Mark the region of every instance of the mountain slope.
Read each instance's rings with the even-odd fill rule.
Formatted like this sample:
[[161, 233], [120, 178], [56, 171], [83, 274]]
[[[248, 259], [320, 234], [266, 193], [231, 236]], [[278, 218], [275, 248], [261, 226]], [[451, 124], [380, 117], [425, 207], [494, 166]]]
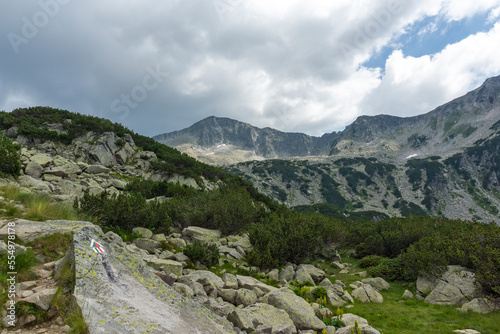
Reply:
[[361, 116], [343, 131], [326, 134], [321, 137], [315, 137], [299, 133], [288, 133], [268, 128], [260, 129], [249, 124], [226, 118], [209, 117], [186, 129], [156, 136], [155, 140], [176, 148], [202, 161], [217, 165], [224, 165], [253, 160], [314, 156], [332, 156], [340, 158], [373, 157], [385, 162], [400, 164], [404, 164], [409, 156], [423, 158], [436, 155], [448, 157], [474, 146], [476, 141], [487, 138], [494, 133], [490, 126], [500, 120], [500, 76], [487, 80], [478, 88], [426, 114], [406, 118], [386, 115], [368, 116]]
[[288, 133], [269, 128], [260, 129], [249, 124], [226, 118], [220, 118], [212, 116], [197, 123], [186, 129], [152, 137], [159, 142], [177, 148], [203, 161], [218, 164], [224, 164], [228, 162], [237, 162], [251, 160], [260, 160], [272, 158], [278, 158], [301, 157], [313, 155], [327, 155], [330, 149], [331, 144], [337, 133], [326, 134], [321, 137], [315, 137], [299, 133]]

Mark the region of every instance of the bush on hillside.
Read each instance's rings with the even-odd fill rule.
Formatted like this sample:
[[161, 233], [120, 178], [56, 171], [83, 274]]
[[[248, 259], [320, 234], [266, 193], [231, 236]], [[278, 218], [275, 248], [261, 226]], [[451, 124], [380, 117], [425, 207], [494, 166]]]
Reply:
[[183, 249], [183, 253], [194, 263], [199, 262], [204, 265], [208, 267], [218, 264], [220, 256], [218, 248], [215, 244], [209, 245], [204, 244], [196, 240], [193, 244], [187, 246]]
[[90, 217], [94, 221], [105, 227], [125, 229], [130, 230], [137, 226], [141, 226], [162, 232], [168, 232], [169, 228], [171, 224], [171, 220], [167, 212], [167, 203], [163, 203], [156, 201], [147, 202], [145, 198], [139, 193], [123, 194], [110, 194], [105, 191], [95, 196], [86, 191], [84, 195], [81, 199], [76, 199], [74, 205], [76, 209]]
[[360, 260], [359, 264], [362, 268], [366, 268], [378, 266], [385, 258], [381, 256], [377, 255], [370, 255], [366, 256]]
[[0, 133], [0, 175], [2, 173], [14, 176], [19, 176], [21, 171], [21, 165], [19, 153], [19, 147], [16, 147], [11, 139], [7, 137]]

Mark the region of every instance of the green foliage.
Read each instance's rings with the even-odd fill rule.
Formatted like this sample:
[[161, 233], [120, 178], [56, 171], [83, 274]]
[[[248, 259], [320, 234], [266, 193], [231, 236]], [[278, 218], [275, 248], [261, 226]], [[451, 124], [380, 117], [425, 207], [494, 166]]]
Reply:
[[179, 197], [186, 197], [193, 196], [198, 192], [195, 188], [185, 185], [180, 185], [179, 183], [175, 183], [169, 182], [165, 180], [160, 181], [156, 181], [140, 179], [135, 179], [127, 183], [125, 190], [131, 192], [139, 193], [147, 199], [161, 196], [170, 197], [178, 196]]
[[324, 287], [320, 286], [317, 287], [313, 289], [315, 290], [312, 290], [312, 294], [315, 299], [318, 299], [323, 298], [327, 296], [327, 291]]
[[322, 320], [325, 324], [327, 326], [332, 326], [338, 329], [342, 327], [343, 327], [342, 320], [344, 312], [342, 308], [337, 307], [336, 312], [336, 316], [328, 319], [324, 319]]
[[321, 177], [321, 187], [320, 191], [326, 202], [337, 206], [340, 208], [345, 208], [347, 201], [340, 193], [337, 188], [341, 185], [335, 181], [327, 174], [323, 174]]
[[369, 255], [364, 257], [360, 260], [359, 264], [362, 268], [366, 268], [373, 267], [379, 265], [382, 260], [386, 258], [383, 257], [378, 255]]
[[110, 194], [105, 191], [97, 195], [93, 195], [86, 191], [81, 199], [75, 199], [74, 208], [84, 213], [103, 226], [112, 227], [116, 227], [127, 230], [130, 230], [135, 227], [140, 226], [146, 227], [155, 230], [167, 232], [171, 224], [171, 220], [167, 212], [168, 208], [167, 203], [162, 203], [158, 201], [148, 201], [139, 193], [121, 194]]
[[183, 253], [188, 257], [189, 257], [192, 262], [199, 262], [203, 264], [208, 267], [219, 263], [218, 262], [220, 257], [218, 249], [215, 244], [209, 245], [204, 244], [196, 240], [193, 244], [187, 246], [183, 249]]
[[360, 181], [364, 181], [366, 185], [366, 186], [375, 185], [375, 182], [367, 175], [352, 168], [348, 167], [341, 167], [339, 170], [340, 174], [345, 177], [349, 187], [355, 192], [353, 193], [358, 193], [357, 187]]
[[495, 292], [500, 286], [500, 243], [500, 227], [495, 224], [486, 224], [456, 221], [436, 221], [432, 232], [410, 246], [401, 256], [401, 261], [407, 273], [412, 279], [420, 275], [437, 275], [441, 273], [445, 265], [460, 265], [475, 270], [477, 279], [488, 292]]
[[64, 234], [56, 233], [44, 237], [38, 238], [28, 243], [27, 246], [31, 247], [35, 251], [39, 254], [43, 255], [50, 261], [55, 261], [59, 259], [64, 256], [64, 255], [70, 247], [71, 237], [70, 233]]
[[385, 258], [381, 260], [377, 266], [370, 267], [366, 270], [368, 274], [373, 277], [381, 277], [385, 279], [390, 281], [403, 280], [408, 280], [408, 278], [405, 274], [405, 268], [401, 262], [400, 258], [392, 258], [394, 259]]
[[249, 228], [250, 225], [260, 220], [265, 214], [265, 207], [260, 203], [253, 200], [250, 194], [245, 189], [234, 186], [222, 186], [209, 192], [199, 192], [194, 196], [187, 198], [176, 197], [167, 202], [169, 213], [175, 225], [182, 228], [192, 225], [207, 228], [221, 230], [223, 234], [237, 233]]
[[36, 279], [37, 275], [33, 272], [33, 268], [37, 263], [36, 255], [32, 249], [28, 249], [25, 251], [16, 250], [14, 263], [16, 268], [13, 270], [8, 266], [10, 261], [12, 265], [12, 258], [9, 259], [9, 256], [12, 257], [12, 253], [7, 253], [0, 256], [0, 277], [5, 278], [2, 276], [8, 272], [17, 272], [16, 278], [17, 282], [27, 281], [31, 280]]
[[15, 145], [11, 139], [6, 137], [0, 131], [0, 177], [2, 173], [14, 176], [16, 177], [20, 175], [21, 169], [21, 165], [19, 153], [19, 147]]
[[357, 321], [355, 321], [355, 326], [350, 329], [351, 334], [360, 334], [362, 333]]
[[310, 215], [295, 213], [287, 210], [283, 208], [280, 212], [274, 213], [263, 219], [261, 223], [253, 224], [250, 230], [250, 241], [255, 246], [248, 256], [249, 263], [261, 267], [270, 267], [285, 263], [286, 261], [297, 263], [303, 259], [314, 254], [326, 243], [337, 237], [336, 233], [339, 226], [325, 217], [318, 215]]
[[412, 183], [415, 190], [422, 181], [422, 172], [425, 171], [427, 178], [423, 188], [427, 188], [431, 183], [439, 181], [443, 174], [443, 170], [444, 166], [438, 161], [431, 159], [410, 159], [406, 164], [407, 168], [406, 175], [408, 176], [410, 183]]

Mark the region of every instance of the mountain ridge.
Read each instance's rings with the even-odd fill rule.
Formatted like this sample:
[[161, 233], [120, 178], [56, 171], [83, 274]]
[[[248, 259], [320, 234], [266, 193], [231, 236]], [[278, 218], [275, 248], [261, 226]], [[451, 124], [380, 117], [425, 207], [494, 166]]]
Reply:
[[258, 128], [250, 124], [231, 119], [212, 116], [204, 119], [185, 129], [159, 135], [152, 137], [157, 141], [174, 147], [202, 161], [217, 165], [222, 165], [247, 161], [281, 158], [301, 158], [313, 156], [326, 157], [372, 157], [389, 162], [405, 163], [408, 156], [427, 157], [437, 155], [448, 157], [474, 145], [477, 140], [486, 138], [495, 132], [487, 125], [500, 121], [500, 75], [486, 80], [481, 86], [470, 92], [424, 114], [408, 117], [402, 117], [382, 114], [373, 116], [362, 115], [340, 132], [327, 133], [320, 137], [294, 132], [285, 132], [269, 128]]

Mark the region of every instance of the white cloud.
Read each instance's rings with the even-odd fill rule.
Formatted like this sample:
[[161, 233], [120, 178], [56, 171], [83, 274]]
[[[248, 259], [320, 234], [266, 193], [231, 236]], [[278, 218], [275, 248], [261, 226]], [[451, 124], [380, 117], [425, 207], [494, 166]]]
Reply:
[[498, 45], [500, 45], [500, 22], [487, 32], [472, 35], [454, 45], [449, 45], [439, 53], [431, 56], [424, 56], [416, 58], [403, 55], [400, 50], [394, 51], [387, 61], [385, 75], [381, 80], [380, 85], [368, 95], [362, 104], [363, 110], [371, 114], [378, 114], [383, 113], [404, 116], [420, 114], [463, 94], [481, 84], [485, 78], [500, 74], [500, 57], [498, 57]]

